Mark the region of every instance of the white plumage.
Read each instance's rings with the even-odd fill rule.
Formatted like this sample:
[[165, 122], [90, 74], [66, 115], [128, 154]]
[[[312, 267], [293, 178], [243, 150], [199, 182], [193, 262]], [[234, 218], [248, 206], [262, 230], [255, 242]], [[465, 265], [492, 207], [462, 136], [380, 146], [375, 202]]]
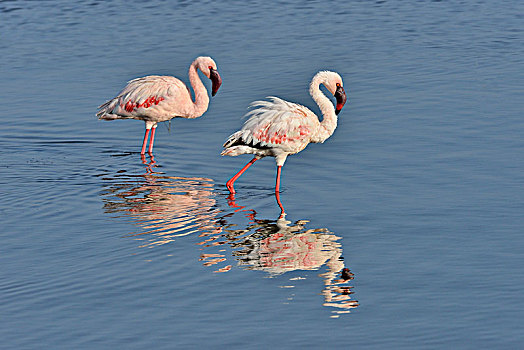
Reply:
[[[321, 71], [314, 76], [310, 85], [310, 94], [319, 107], [323, 115], [322, 123], [311, 110], [304, 106], [286, 101], [276, 97], [269, 97], [269, 101], [256, 101], [251, 105], [254, 109], [246, 114], [248, 119], [240, 130], [232, 134], [224, 144], [222, 155], [236, 156], [243, 154], [254, 154], [254, 158], [232, 178], [227, 182], [227, 186], [231, 193], [234, 193], [233, 183], [246, 169], [258, 159], [268, 156], [275, 157], [277, 165], [277, 179], [276, 186], [277, 200], [281, 206], [278, 196], [280, 177], [280, 170], [288, 155], [295, 154], [301, 151], [310, 143], [321, 143], [331, 136], [337, 125], [337, 115], [346, 102], [346, 96], [341, 78], [337, 73], [328, 71]], [[326, 96], [320, 90], [321, 83], [336, 97], [337, 103], [336, 108]]]
[[306, 107], [286, 101], [276, 97], [269, 97], [269, 101], [255, 101], [251, 106], [255, 108], [247, 114], [248, 119], [240, 131], [233, 134], [223, 146], [227, 149], [222, 153], [225, 155], [236, 155], [244, 153], [232, 154], [238, 150], [231, 146], [240, 141], [245, 144], [255, 146], [253, 150], [257, 154], [275, 156], [282, 153], [294, 154], [305, 148], [310, 141], [313, 131], [317, 130], [320, 124], [318, 119], [314, 113]]

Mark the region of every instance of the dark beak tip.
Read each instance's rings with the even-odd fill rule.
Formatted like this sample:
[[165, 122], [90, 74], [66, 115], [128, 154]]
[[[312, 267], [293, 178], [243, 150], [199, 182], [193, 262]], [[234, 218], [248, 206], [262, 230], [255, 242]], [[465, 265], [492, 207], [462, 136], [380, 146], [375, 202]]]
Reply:
[[210, 79], [212, 80], [212, 96], [215, 96], [222, 83], [221, 77], [220, 76], [216, 70], [212, 70], [211, 73]]
[[346, 103], [347, 102], [347, 98], [346, 94], [344, 90], [341, 86], [339, 86], [336, 91], [335, 94], [336, 102], [336, 106], [335, 111], [336, 115], [338, 115]]

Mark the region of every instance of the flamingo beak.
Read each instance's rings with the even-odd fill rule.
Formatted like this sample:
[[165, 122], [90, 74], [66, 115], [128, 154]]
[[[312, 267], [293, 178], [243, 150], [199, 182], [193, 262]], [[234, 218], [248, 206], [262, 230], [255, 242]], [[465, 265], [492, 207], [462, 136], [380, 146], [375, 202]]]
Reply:
[[347, 100], [346, 94], [345, 91], [342, 86], [338, 85], [336, 91], [334, 95], [336, 99], [336, 103], [337, 101], [335, 112], [337, 116], [345, 104]]
[[210, 68], [210, 78], [212, 82], [212, 96], [215, 96], [222, 83], [222, 80], [217, 70]]

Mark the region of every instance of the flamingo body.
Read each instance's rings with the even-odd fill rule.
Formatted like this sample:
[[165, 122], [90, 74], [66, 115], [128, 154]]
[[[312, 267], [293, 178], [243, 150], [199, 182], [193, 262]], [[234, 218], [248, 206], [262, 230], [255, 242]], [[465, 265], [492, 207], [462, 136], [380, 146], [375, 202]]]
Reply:
[[209, 97], [206, 89], [198, 75], [197, 70], [201, 71], [212, 80], [212, 95], [214, 96], [221, 84], [221, 79], [217, 71], [216, 63], [209, 57], [198, 57], [191, 65], [189, 71], [189, 78], [195, 94], [195, 101], [193, 101], [189, 88], [180, 80], [171, 76], [159, 76], [153, 75], [135, 79], [128, 82], [127, 86], [114, 98], [99, 106], [98, 117], [104, 120], [127, 119], [137, 119], [145, 122], [146, 130], [141, 153], [144, 154], [149, 132], [152, 128], [149, 149], [151, 154], [154, 140], [154, 134], [157, 123], [170, 120], [175, 117], [190, 118], [196, 118], [200, 116], [207, 110], [209, 103]]
[[256, 101], [251, 105], [257, 108], [249, 112], [246, 116], [250, 117], [241, 129], [230, 136], [223, 146], [225, 149], [221, 155], [237, 156], [243, 154], [254, 154], [259, 158], [270, 156], [276, 157], [277, 165], [283, 165], [287, 156], [302, 151], [314, 139], [315, 133], [321, 126], [317, 116], [305, 106], [289, 102], [276, 97], [269, 97], [270, 101]]
[[[281, 168], [284, 164], [288, 155], [296, 154], [306, 148], [309, 143], [321, 143], [331, 136], [337, 125], [337, 116], [346, 101], [346, 95], [342, 85], [342, 79], [337, 73], [328, 71], [321, 71], [314, 76], [310, 85], [310, 94], [318, 105], [323, 115], [322, 123], [311, 110], [304, 106], [286, 101], [276, 97], [269, 97], [269, 101], [256, 101], [251, 105], [255, 108], [247, 114], [248, 119], [240, 130], [232, 134], [224, 144], [221, 155], [236, 156], [243, 154], [254, 154], [254, 158], [234, 176], [226, 184], [231, 193], [235, 193], [233, 184], [243, 172], [257, 160], [267, 156], [275, 157], [277, 168], [276, 186], [275, 191], [279, 205], [283, 211], [279, 198], [279, 191]], [[336, 97], [337, 103], [335, 107], [319, 88], [321, 83]]]
[[100, 106], [100, 110], [98, 114], [99, 118], [104, 120], [125, 119], [135, 119], [142, 120], [146, 122], [155, 123], [166, 121], [178, 116], [184, 116], [188, 117], [191, 114], [185, 110], [190, 105], [186, 102], [191, 100], [191, 96], [189, 91], [185, 84], [175, 77], [167, 76], [147, 76], [131, 80], [128, 84], [117, 97]]

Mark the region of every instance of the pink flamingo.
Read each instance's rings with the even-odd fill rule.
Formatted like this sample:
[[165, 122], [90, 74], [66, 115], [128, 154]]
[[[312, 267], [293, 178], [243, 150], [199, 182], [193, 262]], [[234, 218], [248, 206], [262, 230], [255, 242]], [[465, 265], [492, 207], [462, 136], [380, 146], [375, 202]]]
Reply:
[[192, 63], [189, 69], [189, 79], [195, 95], [195, 101], [193, 102], [189, 88], [180, 80], [171, 76], [147, 76], [129, 81], [127, 86], [114, 98], [101, 105], [97, 114], [98, 118], [106, 120], [125, 119], [133, 119], [144, 120], [146, 129], [142, 146], [141, 154], [145, 154], [149, 133], [151, 133], [148, 152], [152, 153], [155, 132], [158, 122], [167, 121], [176, 117], [188, 118], [192, 119], [199, 117], [208, 109], [209, 101], [207, 90], [198, 75], [197, 69], [212, 81], [212, 97], [216, 94], [222, 82], [217, 70], [217, 64], [209, 57], [198, 57]]
[[[275, 193], [278, 204], [284, 214], [284, 209], [280, 201], [279, 193], [281, 169], [288, 155], [295, 154], [303, 150], [311, 142], [320, 144], [332, 135], [337, 125], [337, 116], [346, 102], [346, 96], [340, 75], [330, 71], [321, 71], [314, 76], [311, 82], [309, 92], [313, 99], [318, 105], [323, 116], [322, 123], [314, 113], [305, 106], [285, 101], [276, 97], [269, 97], [270, 101], [256, 101], [251, 105], [257, 107], [246, 114], [249, 118], [240, 130], [232, 134], [224, 144], [221, 155], [235, 156], [243, 154], [254, 154], [254, 158], [226, 183], [231, 194], [235, 193], [233, 184], [254, 162], [266, 156], [275, 157], [277, 169]], [[336, 107], [334, 107], [329, 98], [324, 95], [320, 89], [321, 83], [336, 97]]]

